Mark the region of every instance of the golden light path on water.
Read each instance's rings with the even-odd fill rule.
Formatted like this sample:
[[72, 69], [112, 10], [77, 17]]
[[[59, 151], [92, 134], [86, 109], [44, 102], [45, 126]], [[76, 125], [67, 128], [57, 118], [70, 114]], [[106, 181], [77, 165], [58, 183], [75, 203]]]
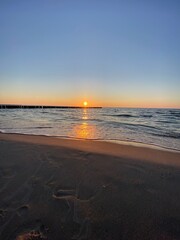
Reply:
[[73, 127], [73, 133], [75, 134], [73, 134], [76, 138], [87, 139], [95, 139], [96, 137], [96, 127], [94, 125], [90, 125], [87, 121], [89, 119], [88, 116], [88, 109], [84, 108], [82, 114], [81, 119], [84, 120], [80, 123], [75, 125], [74, 129]]

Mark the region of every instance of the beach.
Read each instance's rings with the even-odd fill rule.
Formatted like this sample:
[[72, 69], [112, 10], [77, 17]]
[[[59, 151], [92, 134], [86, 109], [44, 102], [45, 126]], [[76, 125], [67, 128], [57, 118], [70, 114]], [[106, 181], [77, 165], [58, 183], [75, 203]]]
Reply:
[[163, 239], [180, 239], [180, 189], [179, 185], [180, 179], [180, 152], [163, 149], [158, 149], [146, 146], [135, 146], [127, 144], [118, 144], [99, 141], [62, 139], [50, 137], [18, 134], [6, 134], [0, 133], [0, 140], [0, 239], [7, 240], [14, 239], [19, 240], [26, 239], [50, 239], [55, 240], [64, 239], [124, 239], [150, 240]]
[[0, 196], [0, 240], [180, 240], [180, 78], [180, 54], [180, 33], [179, 29], [180, 17], [180, 1], [73, 1], [0, 1], [0, 24], [1, 28], [0, 51]]

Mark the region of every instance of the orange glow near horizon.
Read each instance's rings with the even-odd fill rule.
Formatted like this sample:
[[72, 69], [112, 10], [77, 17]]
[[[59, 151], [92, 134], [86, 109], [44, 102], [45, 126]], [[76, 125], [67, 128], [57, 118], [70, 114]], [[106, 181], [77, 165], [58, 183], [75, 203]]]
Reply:
[[69, 98], [70, 99], [55, 97], [51, 97], [44, 95], [46, 96], [38, 97], [34, 96], [34, 98], [31, 97], [33, 96], [29, 96], [27, 95], [26, 97], [16, 96], [11, 95], [11, 96], [0, 95], [0, 104], [9, 104], [30, 105], [44, 105], [51, 106], [49, 105], [60, 106], [83, 106], [84, 108], [88, 106], [95, 107], [122, 107], [143, 108], [180, 108], [180, 102], [178, 101], [168, 101], [156, 99], [148, 99], [144, 100], [135, 98], [129, 99], [119, 99], [115, 100], [110, 98], [105, 100], [102, 100], [102, 98], [95, 97], [91, 97], [90, 100], [90, 104], [86, 101], [83, 101], [82, 97], [77, 96]]
[[[150, 102], [136, 102], [138, 103], [127, 101], [128, 102], [123, 101], [118, 104], [119, 103], [109, 102], [98, 102], [95, 101], [91, 103], [92, 108], [93, 107], [116, 107], [139, 108], [175, 108], [179, 109], [180, 108], [180, 104], [172, 103]], [[73, 101], [73, 103], [69, 101], [60, 101], [54, 100], [44, 101], [46, 100], [36, 101], [35, 98], [33, 102], [33, 100], [24, 100], [23, 98], [23, 101], [19, 100], [20, 101], [12, 99], [14, 100], [12, 101], [0, 101], [0, 104], [12, 104], [17, 105], [15, 104], [24, 105], [34, 105], [59, 106], [78, 106], [76, 107], [82, 106], [82, 101]], [[83, 107], [87, 107], [87, 105], [85, 106], [83, 102]]]

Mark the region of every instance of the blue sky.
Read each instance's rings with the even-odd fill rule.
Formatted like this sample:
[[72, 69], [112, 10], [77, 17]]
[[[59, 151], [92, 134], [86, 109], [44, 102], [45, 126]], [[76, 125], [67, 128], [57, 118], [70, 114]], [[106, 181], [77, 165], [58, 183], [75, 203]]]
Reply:
[[180, 107], [180, 13], [180, 1], [156, 0], [148, 1], [144, 0], [110, 1], [90, 1], [82, 0], [50, 1], [46, 0], [16, 1], [1, 0], [0, 5], [0, 28], [1, 32], [0, 43], [0, 102], [4, 103], [78, 105], [86, 99], [92, 105], [115, 106]]

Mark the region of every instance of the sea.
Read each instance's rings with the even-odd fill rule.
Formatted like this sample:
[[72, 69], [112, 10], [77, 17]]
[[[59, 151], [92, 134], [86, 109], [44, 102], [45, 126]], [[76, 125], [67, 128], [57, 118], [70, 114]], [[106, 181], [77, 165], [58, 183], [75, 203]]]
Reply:
[[24, 109], [18, 108], [20, 109], [0, 109], [0, 132], [7, 133], [16, 133], [52, 136], [62, 138], [85, 139], [107, 141], [113, 141], [118, 142], [147, 144], [150, 146], [155, 146], [168, 149], [180, 151], [180, 109], [157, 109], [123, 108], [52, 108], [54, 109], [44, 108]]

